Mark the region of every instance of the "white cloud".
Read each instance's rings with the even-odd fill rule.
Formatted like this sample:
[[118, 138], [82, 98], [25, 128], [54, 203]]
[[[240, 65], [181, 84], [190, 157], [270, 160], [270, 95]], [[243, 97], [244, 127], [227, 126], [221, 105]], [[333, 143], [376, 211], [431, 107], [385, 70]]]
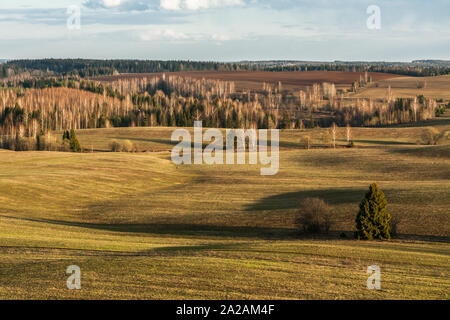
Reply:
[[162, 9], [169, 10], [177, 10], [181, 9], [180, 4], [181, 6], [181, 0], [161, 0], [160, 5]]
[[113, 7], [119, 6], [121, 4], [121, 0], [102, 0], [103, 5], [108, 8]]
[[174, 41], [187, 40], [192, 38], [192, 37], [184, 33], [175, 31], [171, 29], [157, 29], [155, 30], [150, 30], [142, 32], [139, 35], [140, 40], [145, 41]]
[[230, 36], [221, 34], [213, 34], [211, 37], [212, 40], [223, 42], [221, 41], [229, 41], [233, 39]]
[[125, 1], [121, 0], [88, 0], [84, 2], [84, 6], [91, 8], [112, 8], [119, 7]]
[[182, 32], [167, 28], [168, 29], [156, 29], [146, 30], [139, 33], [138, 36], [141, 41], [206, 41], [223, 42], [235, 40], [241, 40], [245, 38], [241, 35], [230, 35], [214, 33], [215, 34], [199, 33], [188, 33]]
[[191, 10], [195, 11], [196, 10], [213, 8], [235, 6], [241, 6], [245, 4], [243, 0], [160, 0], [160, 8], [167, 10], [177, 10], [184, 9]]

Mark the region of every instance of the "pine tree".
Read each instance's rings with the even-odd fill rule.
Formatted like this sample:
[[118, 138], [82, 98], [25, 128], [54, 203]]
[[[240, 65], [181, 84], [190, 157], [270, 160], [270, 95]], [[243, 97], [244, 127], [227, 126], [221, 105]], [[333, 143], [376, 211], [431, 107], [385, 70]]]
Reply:
[[360, 210], [356, 218], [356, 226], [357, 230], [355, 233], [356, 239], [369, 240], [377, 239], [382, 240], [386, 240], [391, 238], [391, 215], [386, 211], [387, 201], [384, 194], [376, 183], [375, 183], [370, 186], [369, 191], [365, 196], [360, 205]]
[[70, 132], [67, 130], [65, 130], [63, 134], [63, 141], [66, 140], [70, 140]]
[[72, 152], [81, 152], [81, 149], [80, 144], [77, 138], [74, 130], [72, 129], [70, 132], [70, 148]]
[[316, 128], [315, 127], [315, 124], [313, 116], [311, 114], [310, 119], [309, 128], [312, 129]]
[[290, 129], [291, 125], [291, 120], [290, 115], [288, 111], [285, 111], [283, 117], [282, 121], [281, 122], [281, 126], [280, 124], [281, 129]]

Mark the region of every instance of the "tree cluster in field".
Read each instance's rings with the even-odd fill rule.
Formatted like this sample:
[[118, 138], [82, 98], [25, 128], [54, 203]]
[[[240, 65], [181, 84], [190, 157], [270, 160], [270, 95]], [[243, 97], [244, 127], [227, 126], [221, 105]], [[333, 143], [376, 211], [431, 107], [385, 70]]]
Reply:
[[[389, 240], [393, 236], [397, 235], [398, 230], [398, 226], [400, 222], [396, 215], [395, 220], [387, 210], [387, 200], [384, 194], [375, 182], [370, 187], [364, 198], [361, 202], [355, 220], [356, 225], [355, 238], [362, 240]], [[323, 199], [317, 198], [307, 198], [300, 202], [295, 221], [295, 224], [300, 232], [307, 234], [316, 234], [323, 233], [328, 234], [335, 221], [330, 207]], [[347, 237], [344, 232], [340, 237]]]
[[435, 100], [418, 97], [412, 99], [402, 98], [394, 99], [390, 94], [390, 89], [388, 89], [388, 96], [385, 100], [379, 101], [371, 99], [356, 99], [355, 103], [351, 104], [346, 104], [343, 99], [337, 100], [330, 104], [330, 108], [334, 112], [336, 120], [339, 124], [348, 123], [354, 126], [382, 126], [396, 124], [419, 122], [432, 119], [436, 116], [436, 112], [438, 106]]
[[65, 150], [69, 150], [73, 152], [81, 152], [81, 146], [78, 140], [74, 129], [70, 130], [65, 130], [63, 134], [63, 145]]
[[421, 139], [416, 142], [419, 144], [432, 145], [445, 144], [449, 144], [450, 142], [450, 131], [446, 130], [440, 131], [434, 127], [424, 128], [420, 138]]
[[112, 140], [109, 145], [111, 151], [114, 152], [132, 152], [136, 150], [136, 148], [131, 141], [127, 140]]

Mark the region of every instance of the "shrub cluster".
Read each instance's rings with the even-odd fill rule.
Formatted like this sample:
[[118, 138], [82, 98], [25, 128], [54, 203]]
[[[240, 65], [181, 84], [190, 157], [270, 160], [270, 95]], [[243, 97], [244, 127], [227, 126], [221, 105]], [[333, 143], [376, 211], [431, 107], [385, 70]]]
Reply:
[[449, 142], [450, 135], [450, 131], [444, 131], [440, 132], [440, 131], [433, 127], [430, 127], [423, 130], [420, 142], [425, 145], [433, 145], [444, 144]]
[[112, 140], [109, 146], [110, 146], [110, 150], [113, 152], [132, 152], [136, 151], [136, 150], [133, 144], [128, 140], [124, 140], [120, 141], [116, 140]]

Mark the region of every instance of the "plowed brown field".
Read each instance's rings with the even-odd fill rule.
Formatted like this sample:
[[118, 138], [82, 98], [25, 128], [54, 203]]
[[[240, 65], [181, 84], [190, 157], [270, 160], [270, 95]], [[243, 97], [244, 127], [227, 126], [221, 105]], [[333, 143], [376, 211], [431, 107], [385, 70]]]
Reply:
[[[205, 71], [193, 71], [191, 72], [185, 72], [165, 73], [168, 75], [174, 75], [202, 79], [202, 78], [229, 81], [235, 81], [237, 91], [256, 90], [261, 90], [263, 83], [277, 84], [281, 82], [283, 86], [283, 90], [294, 91], [318, 83], [328, 82], [333, 83], [339, 88], [349, 88], [353, 82], [359, 80], [363, 73], [359, 72], [332, 72], [322, 71], [300, 72], [242, 72], [227, 72]], [[163, 75], [161, 73], [152, 73], [148, 74], [125, 74], [113, 76], [98, 77], [94, 80], [111, 81], [119, 79], [127, 79], [139, 77], [145, 77], [150, 78]], [[398, 75], [383, 73], [368, 73], [374, 81], [384, 80], [399, 77]]]

